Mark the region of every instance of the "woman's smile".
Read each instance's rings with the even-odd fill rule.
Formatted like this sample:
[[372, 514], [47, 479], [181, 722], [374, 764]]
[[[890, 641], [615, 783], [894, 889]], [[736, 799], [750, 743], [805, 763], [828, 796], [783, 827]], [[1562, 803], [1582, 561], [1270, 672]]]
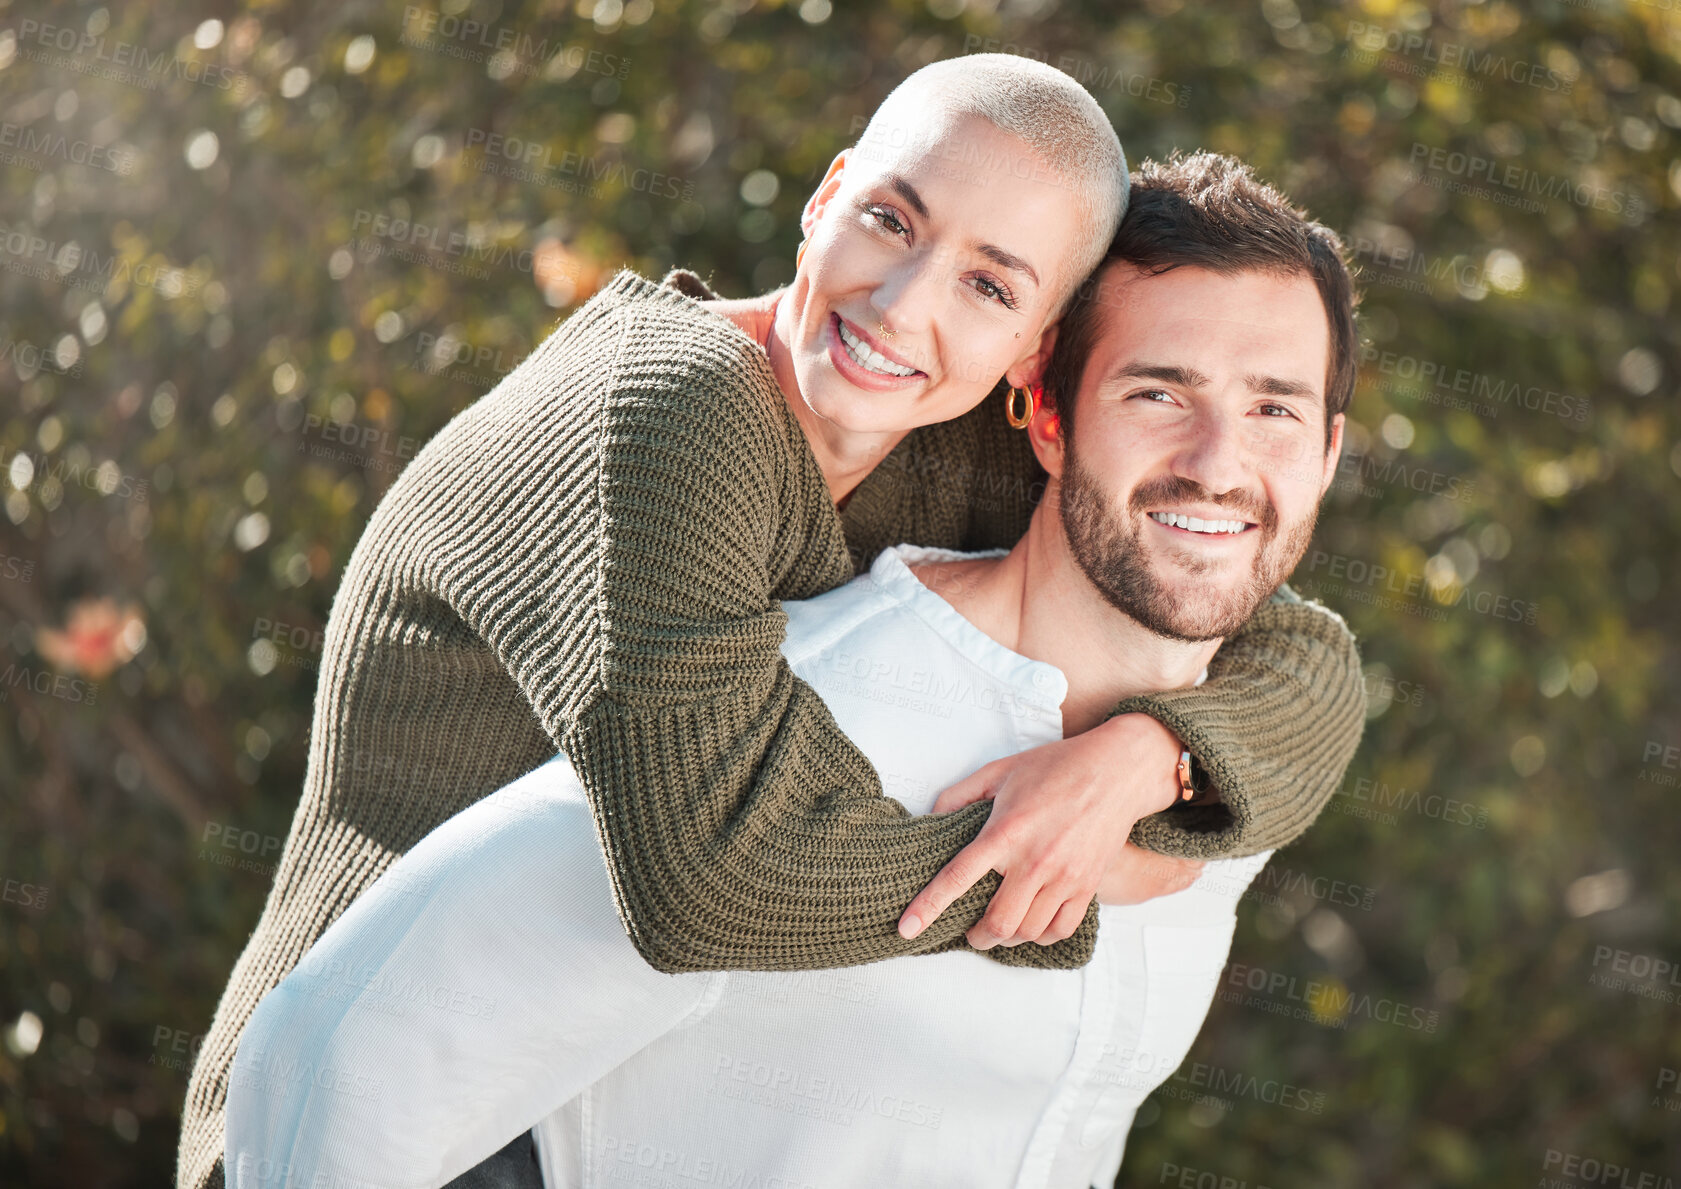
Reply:
[[927, 379], [926, 374], [904, 363], [881, 347], [866, 331], [831, 312], [824, 336], [829, 357], [842, 376], [858, 386], [877, 391], [898, 391]]

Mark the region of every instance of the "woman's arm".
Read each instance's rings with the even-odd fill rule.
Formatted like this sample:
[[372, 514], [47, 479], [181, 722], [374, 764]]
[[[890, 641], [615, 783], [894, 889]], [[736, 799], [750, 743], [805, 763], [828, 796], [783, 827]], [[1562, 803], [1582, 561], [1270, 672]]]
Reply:
[[[732, 343], [733, 327], [671, 342], [673, 321], [722, 321], [669, 292], [679, 311], [646, 300], [623, 306], [616, 327], [594, 326], [589, 344], [612, 341], [600, 359], [580, 359], [580, 345], [521, 364], [475, 422], [417, 462], [426, 515], [439, 517], [429, 584], [494, 651], [548, 734], [571, 759], [591, 800], [621, 918], [642, 957], [660, 971], [831, 967], [960, 947], [1002, 879], [991, 873], [913, 942], [896, 932], [899, 915], [921, 887], [980, 831], [989, 806], [915, 820], [882, 793], [875, 771], [780, 654], [786, 622], [776, 599], [816, 594], [851, 576], [829, 493], [761, 355]], [[994, 955], [1009, 964], [1071, 967], [1088, 960], [1096, 932], [1096, 908], [1091, 906], [1065, 942]]]
[[1363, 732], [1365, 701], [1359, 655], [1342, 617], [1283, 588], [1217, 651], [1202, 686], [1143, 695], [1120, 702], [1112, 714], [1147, 713], [1169, 727], [1192, 753], [1200, 776], [1218, 795], [1217, 801], [1180, 806], [1140, 820], [1132, 836], [1137, 844], [1162, 853], [1207, 859], [1254, 854], [1286, 845], [1306, 831], [1338, 788]]

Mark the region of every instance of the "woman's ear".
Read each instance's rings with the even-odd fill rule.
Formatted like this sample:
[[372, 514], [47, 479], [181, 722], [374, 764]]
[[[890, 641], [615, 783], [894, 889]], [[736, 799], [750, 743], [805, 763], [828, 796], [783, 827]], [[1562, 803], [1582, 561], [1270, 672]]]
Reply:
[[1054, 323], [1041, 329], [1016, 362], [1005, 372], [1005, 381], [1013, 388], [1026, 388], [1034, 397], [1034, 416], [1025, 430], [1042, 466], [1053, 476], [1060, 474], [1062, 454], [1060, 421], [1055, 411], [1046, 407], [1043, 384], [1057, 337], [1059, 324]]
[[802, 233], [809, 240], [828, 205], [839, 189], [850, 149], [843, 149], [833, 160], [818, 187], [808, 199], [801, 216]]
[[1043, 383], [1057, 336], [1059, 324], [1054, 323], [1041, 329], [1034, 340], [1023, 347], [1023, 352], [1005, 374], [1006, 381], [1013, 387], [1021, 387]]

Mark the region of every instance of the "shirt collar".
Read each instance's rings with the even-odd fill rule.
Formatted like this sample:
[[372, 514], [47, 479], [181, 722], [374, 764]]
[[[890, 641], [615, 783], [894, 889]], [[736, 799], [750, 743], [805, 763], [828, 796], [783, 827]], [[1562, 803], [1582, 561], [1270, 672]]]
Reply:
[[1058, 714], [1069, 689], [1066, 676], [1058, 666], [1023, 656], [995, 641], [962, 616], [952, 605], [922, 583], [909, 568], [912, 564], [933, 561], [1002, 557], [1009, 551], [1001, 549], [969, 553], [937, 548], [901, 544], [881, 551], [869, 571], [870, 580], [893, 600], [915, 614], [973, 664], [1015, 689], [1022, 700]]

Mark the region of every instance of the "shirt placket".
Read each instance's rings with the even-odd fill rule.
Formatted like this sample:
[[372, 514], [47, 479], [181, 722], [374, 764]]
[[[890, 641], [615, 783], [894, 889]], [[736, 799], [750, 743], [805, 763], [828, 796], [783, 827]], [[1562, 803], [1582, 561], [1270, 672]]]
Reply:
[[1090, 1088], [1118, 1014], [1120, 956], [1117, 947], [1105, 947], [1100, 936], [1092, 959], [1081, 971], [1081, 999], [1078, 1029], [1070, 1062], [1057, 1082], [1028, 1143], [1019, 1174], [1014, 1184], [1015, 1189], [1046, 1189], [1073, 1115]]

